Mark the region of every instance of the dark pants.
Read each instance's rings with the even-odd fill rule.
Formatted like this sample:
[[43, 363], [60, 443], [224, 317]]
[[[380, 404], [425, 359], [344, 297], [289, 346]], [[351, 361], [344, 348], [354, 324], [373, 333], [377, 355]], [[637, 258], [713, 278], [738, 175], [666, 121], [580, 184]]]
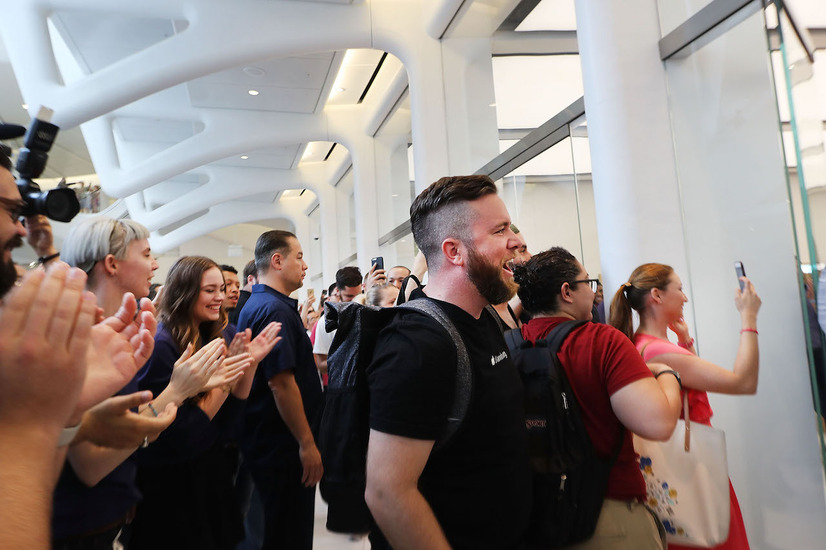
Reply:
[[280, 453], [280, 459], [270, 467], [266, 468], [250, 466], [255, 484], [261, 499], [264, 511], [264, 537], [263, 550], [312, 550], [313, 542], [315, 487], [305, 488], [301, 482], [302, 470], [297, 451]]

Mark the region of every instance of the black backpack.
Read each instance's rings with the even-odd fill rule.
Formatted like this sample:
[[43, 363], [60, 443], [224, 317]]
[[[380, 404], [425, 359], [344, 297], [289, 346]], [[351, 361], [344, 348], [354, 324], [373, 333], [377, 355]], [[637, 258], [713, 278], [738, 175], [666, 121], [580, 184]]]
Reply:
[[366, 455], [369, 436], [369, 394], [366, 371], [372, 361], [378, 333], [402, 310], [413, 310], [436, 319], [456, 344], [457, 358], [456, 384], [452, 406], [444, 430], [434, 445], [433, 452], [440, 452], [459, 429], [464, 419], [470, 402], [472, 389], [472, 374], [468, 353], [458, 332], [446, 315], [436, 304], [426, 299], [417, 299], [393, 308], [380, 308], [362, 305], [355, 302], [327, 304], [325, 310], [327, 330], [337, 329], [328, 357], [328, 383], [318, 440], [324, 471], [320, 484], [321, 495], [328, 504], [327, 530], [342, 533], [366, 533], [371, 529], [372, 517], [364, 499], [366, 483]]
[[616, 461], [623, 441], [621, 436], [610, 460], [605, 460], [597, 456], [583, 422], [579, 406], [557, 355], [562, 343], [569, 334], [588, 321], [566, 321], [556, 326], [544, 340], [537, 340], [536, 346], [525, 340], [518, 328], [504, 333], [514, 363], [524, 384], [526, 417], [533, 482], [533, 503], [527, 540], [529, 547], [546, 548], [558, 548], [584, 541], [593, 535], [599, 517], [607, 486], [609, 472]]

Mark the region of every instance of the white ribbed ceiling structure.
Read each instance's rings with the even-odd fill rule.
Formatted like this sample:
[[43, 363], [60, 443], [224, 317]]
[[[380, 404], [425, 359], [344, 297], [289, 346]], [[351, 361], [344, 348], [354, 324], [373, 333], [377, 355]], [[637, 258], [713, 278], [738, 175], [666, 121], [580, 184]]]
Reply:
[[[79, 126], [104, 192], [125, 201], [129, 216], [145, 224], [153, 233], [153, 249], [162, 253], [189, 239], [232, 224], [262, 220], [282, 220], [284, 227], [296, 227], [307, 211], [358, 160], [360, 148], [371, 148], [370, 139], [393, 111], [407, 108], [408, 70], [425, 70], [414, 55], [426, 42], [436, 43], [462, 2], [415, 0], [376, 0], [360, 2], [161, 0], [126, 3], [98, 0], [38, 0], [9, 3], [0, 22], [6, 48], [29, 113], [34, 116], [42, 105], [54, 110], [52, 121], [65, 131]], [[516, 1], [478, 3], [461, 17], [482, 9], [506, 16]], [[410, 126], [395, 124], [398, 142], [410, 141]], [[289, 190], [309, 190], [298, 197], [284, 196]]]

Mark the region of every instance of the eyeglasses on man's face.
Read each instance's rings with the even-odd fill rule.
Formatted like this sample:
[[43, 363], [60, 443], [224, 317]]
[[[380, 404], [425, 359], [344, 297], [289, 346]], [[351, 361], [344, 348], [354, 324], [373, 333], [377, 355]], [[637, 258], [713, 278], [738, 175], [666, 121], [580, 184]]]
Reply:
[[21, 216], [26, 204], [22, 199], [14, 200], [3, 197], [0, 197], [0, 206], [7, 212], [14, 223], [20, 220]]
[[570, 281], [569, 284], [582, 283], [587, 283], [590, 287], [593, 292], [597, 291], [598, 286], [600, 283], [599, 279], [585, 279], [579, 280]]

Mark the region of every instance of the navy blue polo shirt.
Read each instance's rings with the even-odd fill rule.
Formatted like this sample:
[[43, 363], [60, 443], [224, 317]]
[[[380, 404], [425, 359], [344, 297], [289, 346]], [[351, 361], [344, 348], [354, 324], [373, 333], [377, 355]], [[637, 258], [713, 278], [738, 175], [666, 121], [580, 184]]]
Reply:
[[256, 284], [239, 317], [238, 331], [251, 328], [253, 339], [272, 321], [283, 323], [280, 334], [282, 339], [258, 365], [247, 404], [242, 446], [246, 460], [254, 467], [262, 467], [286, 456], [297, 459], [298, 444], [278, 412], [268, 381], [278, 374], [287, 370], [293, 371], [297, 385], [301, 393], [305, 414], [311, 427], [316, 427], [321, 411], [322, 389], [319, 375], [313, 358], [312, 345], [299, 315], [298, 302], [264, 284]]

